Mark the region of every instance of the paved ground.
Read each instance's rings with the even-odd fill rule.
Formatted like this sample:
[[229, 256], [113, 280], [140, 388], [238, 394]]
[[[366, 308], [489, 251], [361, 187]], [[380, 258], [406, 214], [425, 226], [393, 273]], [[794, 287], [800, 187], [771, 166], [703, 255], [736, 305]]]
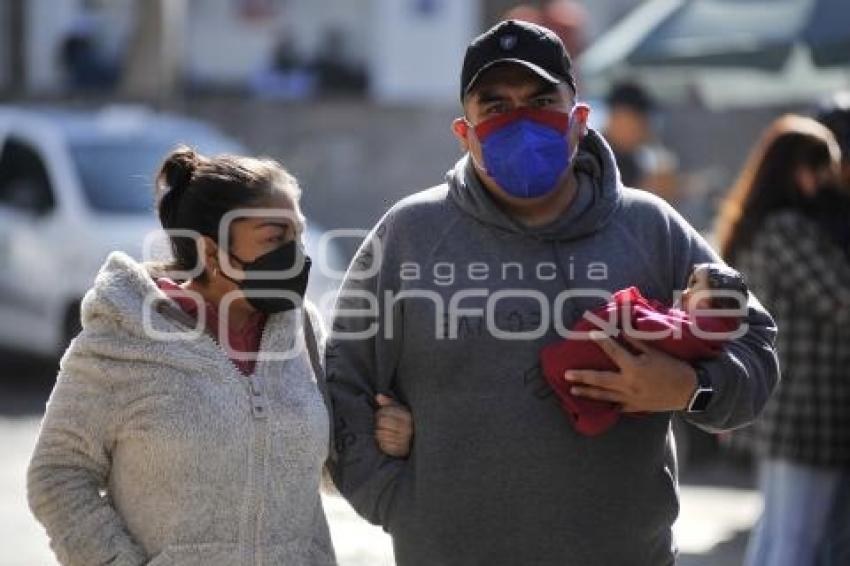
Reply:
[[[49, 388], [49, 380], [53, 370], [49, 365], [0, 356], [0, 519], [0, 566], [51, 566], [56, 565], [40, 527], [30, 515], [25, 503], [24, 475], [27, 462], [34, 443], [41, 411]], [[751, 489], [749, 473], [745, 469], [725, 461], [715, 461], [692, 470], [683, 477], [681, 515], [675, 528], [682, 552], [680, 564], [684, 566], [740, 566], [748, 531], [759, 513], [761, 504], [758, 494]], [[390, 566], [394, 564], [389, 539], [381, 530], [358, 518], [347, 504], [339, 498], [329, 497], [326, 502], [334, 542], [341, 566]]]

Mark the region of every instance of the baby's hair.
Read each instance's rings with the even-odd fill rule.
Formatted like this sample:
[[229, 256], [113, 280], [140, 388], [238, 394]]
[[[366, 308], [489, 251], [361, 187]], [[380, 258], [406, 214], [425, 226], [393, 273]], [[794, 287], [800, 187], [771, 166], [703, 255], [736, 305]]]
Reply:
[[[715, 290], [733, 291], [746, 300], [748, 289], [744, 278], [742, 274], [736, 270], [724, 264], [718, 263], [701, 263], [694, 265], [688, 277], [688, 281], [697, 270], [704, 269], [707, 271], [707, 280], [710, 289]], [[711, 297], [711, 307], [718, 309], [736, 309], [743, 306], [736, 296], [725, 296]]]

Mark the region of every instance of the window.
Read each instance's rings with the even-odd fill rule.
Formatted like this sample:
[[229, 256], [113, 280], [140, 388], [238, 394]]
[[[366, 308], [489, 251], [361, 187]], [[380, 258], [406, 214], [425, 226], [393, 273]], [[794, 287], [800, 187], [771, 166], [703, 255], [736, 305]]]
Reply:
[[3, 146], [0, 156], [0, 205], [26, 211], [37, 214], [45, 214], [53, 209], [55, 205], [55, 201], [48, 174], [42, 159], [30, 145], [14, 138], [9, 138]]
[[244, 149], [223, 138], [204, 133], [187, 131], [179, 135], [125, 137], [120, 139], [107, 137], [71, 140], [69, 150], [81, 182], [84, 195], [92, 210], [102, 213], [129, 214], [152, 214], [154, 199], [154, 178], [165, 157], [180, 143], [186, 143], [207, 154], [232, 153], [244, 153]]
[[173, 143], [167, 142], [158, 143], [135, 139], [126, 142], [110, 140], [76, 142], [71, 144], [70, 151], [81, 181], [84, 193], [90, 206], [97, 212], [118, 213], [150, 213], [153, 209], [154, 194], [153, 179], [164, 158], [174, 147]]

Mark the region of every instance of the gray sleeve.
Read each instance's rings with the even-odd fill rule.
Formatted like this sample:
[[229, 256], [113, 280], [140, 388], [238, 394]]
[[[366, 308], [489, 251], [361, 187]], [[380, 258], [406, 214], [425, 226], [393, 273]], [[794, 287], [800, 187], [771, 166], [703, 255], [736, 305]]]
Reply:
[[[750, 423], [759, 415], [777, 384], [780, 375], [775, 343], [777, 328], [774, 320], [754, 295], [750, 292], [746, 309], [745, 323], [747, 329], [744, 335], [728, 343], [723, 354], [716, 358], [698, 363], [707, 372], [715, 391], [712, 401], [703, 413], [682, 413], [685, 419], [709, 432], [717, 432], [733, 429]], [[677, 213], [670, 208], [669, 213], [671, 235], [673, 289], [683, 289], [692, 264], [706, 262], [723, 262], [718, 255], [701, 236]]]
[[[400, 351], [401, 337], [387, 335], [382, 297], [385, 291], [393, 289], [397, 285], [398, 271], [393, 269], [387, 236], [389, 219], [385, 217], [366, 239], [348, 269], [336, 305], [333, 326], [326, 353], [328, 382], [334, 408], [335, 432], [338, 460], [332, 472], [337, 488], [360, 515], [375, 524], [385, 525], [387, 509], [392, 498], [396, 478], [403, 468], [404, 461], [387, 456], [378, 449], [374, 434], [375, 397], [378, 393], [392, 394], [392, 384]], [[397, 319], [392, 326], [401, 333]]]
[[29, 505], [33, 513], [46, 529], [51, 547], [62, 565], [86, 566], [108, 564], [116, 566], [133, 566], [145, 564], [148, 560], [145, 552], [132, 538], [106, 493], [110, 464], [111, 423], [110, 414], [115, 404], [108, 377], [97, 368], [95, 359], [78, 357], [72, 353], [65, 357], [48, 404], [35, 449], [27, 473], [27, 493]]

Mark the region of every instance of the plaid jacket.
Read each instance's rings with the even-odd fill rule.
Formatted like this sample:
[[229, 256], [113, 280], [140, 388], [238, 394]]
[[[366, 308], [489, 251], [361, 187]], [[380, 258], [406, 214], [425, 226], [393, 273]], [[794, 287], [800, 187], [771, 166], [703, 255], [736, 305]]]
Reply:
[[750, 245], [738, 254], [736, 265], [745, 275], [751, 288], [775, 317], [778, 327], [777, 347], [782, 371], [782, 380], [755, 426], [755, 446], [761, 456], [787, 459], [816, 466], [850, 466], [850, 262], [848, 255], [830, 240], [811, 219], [795, 211], [781, 211], [768, 217]]

